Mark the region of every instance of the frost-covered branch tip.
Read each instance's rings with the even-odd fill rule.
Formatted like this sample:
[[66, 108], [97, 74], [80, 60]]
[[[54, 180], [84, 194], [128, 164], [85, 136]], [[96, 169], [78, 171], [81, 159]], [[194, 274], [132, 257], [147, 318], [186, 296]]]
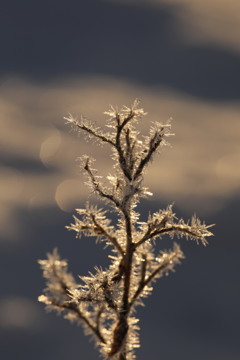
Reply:
[[[175, 271], [175, 267], [185, 258], [179, 244], [173, 243], [172, 249], [156, 252], [155, 247], [156, 241], [161, 243], [163, 238], [168, 236], [170, 242], [175, 237], [180, 240], [184, 237], [206, 245], [209, 237], [213, 235], [208, 229], [213, 225], [207, 225], [194, 215], [191, 220], [186, 222], [182, 219], [178, 219], [171, 205], [152, 214], [144, 221], [140, 221], [140, 215], [135, 209], [141, 198], [153, 195], [143, 183], [145, 169], [162, 147], [168, 144], [167, 139], [172, 135], [170, 120], [163, 124], [156, 122], [151, 124], [148, 136], [141, 135], [137, 127], [139, 120], [147, 115], [140, 106], [137, 99], [130, 108], [125, 106], [119, 110], [113, 107], [105, 113], [108, 117], [105, 128], [102, 128], [82, 117], [78, 119], [70, 115], [65, 119], [74, 130], [85, 135], [87, 140], [94, 140], [101, 144], [105, 144], [110, 147], [114, 164], [105, 181], [93, 167], [93, 159], [86, 155], [81, 156], [81, 168], [87, 176], [90, 190], [111, 207], [106, 209], [99, 208], [88, 203], [84, 209], [77, 209], [72, 222], [66, 229], [74, 231], [77, 238], [86, 237], [92, 237], [105, 243], [111, 250], [109, 267], [105, 269], [97, 267], [86, 276], [80, 276], [77, 282], [67, 270], [67, 260], [61, 260], [56, 249], [52, 254], [48, 254], [47, 259], [39, 261], [46, 283], [46, 288], [43, 294], [39, 297], [39, 301], [44, 303], [48, 309], [52, 309], [64, 314], [65, 318], [82, 324], [86, 333], [92, 335], [101, 353], [105, 359], [121, 360], [130, 360], [135, 359], [135, 349], [140, 346], [138, 320], [135, 315], [137, 306], [143, 303], [143, 299], [151, 294], [153, 285], [155, 281], [171, 271]], [[109, 210], [114, 210], [115, 218], [109, 215]]]

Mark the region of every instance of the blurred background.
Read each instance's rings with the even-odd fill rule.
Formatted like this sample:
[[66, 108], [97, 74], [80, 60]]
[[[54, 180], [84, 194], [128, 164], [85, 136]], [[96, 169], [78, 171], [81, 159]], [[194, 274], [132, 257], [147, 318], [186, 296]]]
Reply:
[[[195, 212], [209, 224], [217, 224], [213, 229], [215, 234], [207, 248], [183, 239], [179, 242], [187, 257], [175, 273], [159, 280], [151, 297], [145, 301], [147, 307], [139, 308], [142, 347], [136, 352], [139, 359], [152, 359], [238, 360], [240, 356], [239, 329], [240, 316], [239, 309], [240, 298], [239, 261], [240, 242], [238, 229], [240, 197], [240, 1], [202, 0], [117, 0], [59, 1], [2, 0], [0, 15], [0, 40], [1, 44], [0, 69], [0, 253], [1, 278], [0, 303], [1, 359], [12, 360], [18, 358], [29, 360], [98, 359], [98, 352], [83, 334], [82, 329], [53, 314], [46, 314], [42, 305], [36, 301], [44, 286], [37, 260], [57, 246], [62, 257], [69, 260], [69, 269], [75, 274], [85, 275], [96, 265], [106, 266], [108, 251], [91, 239], [76, 240], [65, 228], [71, 221], [75, 207], [84, 207], [88, 191], [75, 159], [85, 153], [96, 156], [99, 172], [105, 174], [112, 170], [108, 147], [98, 148], [78, 137], [65, 125], [64, 116], [82, 114], [100, 124], [104, 123], [104, 112], [111, 105], [131, 105], [135, 98], [140, 98], [142, 107], [148, 112], [141, 125], [145, 131], [155, 119], [163, 122], [172, 117], [175, 137], [171, 139], [171, 147], [165, 149], [148, 170], [145, 181], [155, 196], [138, 207], [144, 219], [152, 212], [173, 202], [178, 217], [190, 218]], [[161, 240], [161, 246], [168, 249], [173, 241], [168, 238]]]

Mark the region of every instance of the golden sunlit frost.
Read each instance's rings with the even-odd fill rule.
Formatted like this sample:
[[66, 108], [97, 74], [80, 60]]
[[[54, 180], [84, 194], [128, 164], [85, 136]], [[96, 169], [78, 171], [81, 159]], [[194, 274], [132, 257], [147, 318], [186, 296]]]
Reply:
[[[101, 354], [106, 358], [110, 359], [132, 360], [136, 358], [134, 350], [140, 346], [138, 320], [133, 316], [136, 306], [142, 304], [142, 299], [150, 295], [152, 290], [152, 283], [157, 279], [175, 270], [175, 266], [180, 264], [184, 256], [179, 244], [173, 242], [173, 248], [168, 250], [161, 250], [157, 256], [155, 247], [157, 238], [161, 241], [162, 237], [168, 235], [172, 239], [176, 237], [189, 239], [206, 246], [208, 242], [207, 238], [213, 235], [208, 229], [214, 225], [207, 225], [194, 214], [186, 223], [182, 218], [178, 219], [171, 205], [150, 215], [146, 221], [140, 221], [140, 213], [136, 212], [135, 208], [142, 198], [149, 195], [146, 187], [142, 185], [146, 168], [151, 164], [162, 147], [169, 144], [164, 140], [172, 134], [170, 122], [163, 123], [158, 121], [152, 122], [148, 131], [148, 135], [142, 136], [137, 127], [140, 119], [147, 114], [139, 106], [139, 101], [135, 100], [130, 107], [123, 106], [119, 109], [112, 106], [105, 114], [111, 117], [106, 122], [107, 128], [113, 128], [112, 132], [105, 131], [102, 127], [87, 120], [82, 116], [78, 118], [71, 116], [65, 119], [79, 136], [83, 132], [87, 134], [86, 140], [108, 146], [112, 149], [113, 175], [107, 176], [107, 185], [104, 177], [98, 175], [98, 171], [95, 167], [95, 160], [87, 155], [81, 156], [81, 168], [87, 178], [91, 193], [96, 195], [105, 206], [100, 208], [87, 202], [84, 208], [75, 209], [77, 215], [73, 215], [73, 222], [65, 228], [74, 232], [77, 238], [93, 237], [98, 241], [104, 242], [106, 247], [111, 247], [111, 263], [106, 270], [96, 266], [94, 272], [90, 271], [88, 276], [79, 276], [81, 283], [77, 283], [68, 271], [68, 262], [60, 258], [57, 249], [47, 255], [47, 259], [38, 261], [41, 267], [47, 285], [38, 300], [46, 305], [46, 310], [54, 310], [63, 314], [66, 319], [82, 323], [87, 335], [92, 335]], [[69, 195], [65, 188], [73, 188], [71, 180], [66, 180], [61, 186], [63, 196]], [[109, 217], [109, 211], [114, 212], [116, 222]]]

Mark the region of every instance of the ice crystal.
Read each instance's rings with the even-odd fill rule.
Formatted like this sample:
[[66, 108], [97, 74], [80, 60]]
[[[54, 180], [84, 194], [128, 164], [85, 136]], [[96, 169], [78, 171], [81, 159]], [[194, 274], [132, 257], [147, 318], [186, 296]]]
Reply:
[[[87, 203], [85, 208], [77, 209], [72, 222], [66, 229], [75, 231], [76, 238], [92, 236], [111, 247], [112, 252], [109, 256], [111, 263], [108, 269], [96, 268], [86, 276], [80, 276], [77, 282], [67, 270], [67, 260], [61, 260], [56, 248], [45, 260], [39, 260], [46, 283], [46, 288], [43, 295], [39, 296], [39, 301], [44, 303], [48, 309], [52, 309], [63, 313], [66, 319], [83, 324], [85, 333], [93, 336], [101, 353], [106, 359], [121, 360], [128, 360], [135, 359], [135, 349], [140, 346], [138, 334], [139, 330], [138, 319], [134, 316], [137, 305], [143, 304], [143, 299], [151, 294], [154, 281], [171, 271], [175, 271], [175, 266], [179, 264], [184, 257], [179, 245], [174, 242], [172, 249], [162, 250], [156, 255], [155, 248], [156, 240], [160, 241], [163, 236], [191, 239], [206, 245], [208, 236], [214, 235], [208, 230], [210, 226], [201, 221], [194, 215], [190, 221], [179, 220], [173, 210], [173, 205], [149, 215], [146, 221], [139, 221], [140, 214], [136, 211], [136, 207], [141, 198], [153, 195], [147, 187], [143, 186], [143, 178], [146, 167], [153, 160], [153, 156], [160, 151], [162, 147], [168, 145], [167, 138], [172, 135], [170, 120], [163, 124], [156, 122], [151, 125], [148, 136], [141, 136], [136, 126], [140, 118], [147, 115], [136, 100], [131, 107], [123, 107], [120, 111], [112, 106], [105, 114], [109, 116], [106, 126], [110, 131], [105, 131], [83, 117], [79, 119], [75, 118], [71, 115], [65, 118], [75, 131], [86, 134], [86, 140], [95, 140], [101, 144], [108, 144], [112, 150], [112, 158], [114, 162], [114, 173], [108, 175], [105, 184], [94, 167], [94, 160], [86, 155], [81, 157], [81, 168], [88, 177], [88, 184], [93, 192], [109, 206], [106, 210]], [[113, 225], [108, 215], [108, 210], [114, 210], [117, 219]]]

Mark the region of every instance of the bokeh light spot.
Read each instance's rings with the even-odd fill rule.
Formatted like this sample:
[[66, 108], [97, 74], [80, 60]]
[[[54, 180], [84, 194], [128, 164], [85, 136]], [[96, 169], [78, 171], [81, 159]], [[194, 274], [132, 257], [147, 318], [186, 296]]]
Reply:
[[86, 187], [82, 184], [80, 180], [72, 179], [67, 179], [59, 184], [56, 189], [55, 198], [56, 202], [61, 210], [68, 212], [73, 210], [76, 205], [83, 201], [83, 199], [86, 195]]
[[46, 165], [48, 164], [51, 159], [55, 154], [59, 148], [61, 144], [61, 135], [59, 131], [58, 130], [54, 130], [54, 132], [42, 142], [39, 155], [42, 162]]

